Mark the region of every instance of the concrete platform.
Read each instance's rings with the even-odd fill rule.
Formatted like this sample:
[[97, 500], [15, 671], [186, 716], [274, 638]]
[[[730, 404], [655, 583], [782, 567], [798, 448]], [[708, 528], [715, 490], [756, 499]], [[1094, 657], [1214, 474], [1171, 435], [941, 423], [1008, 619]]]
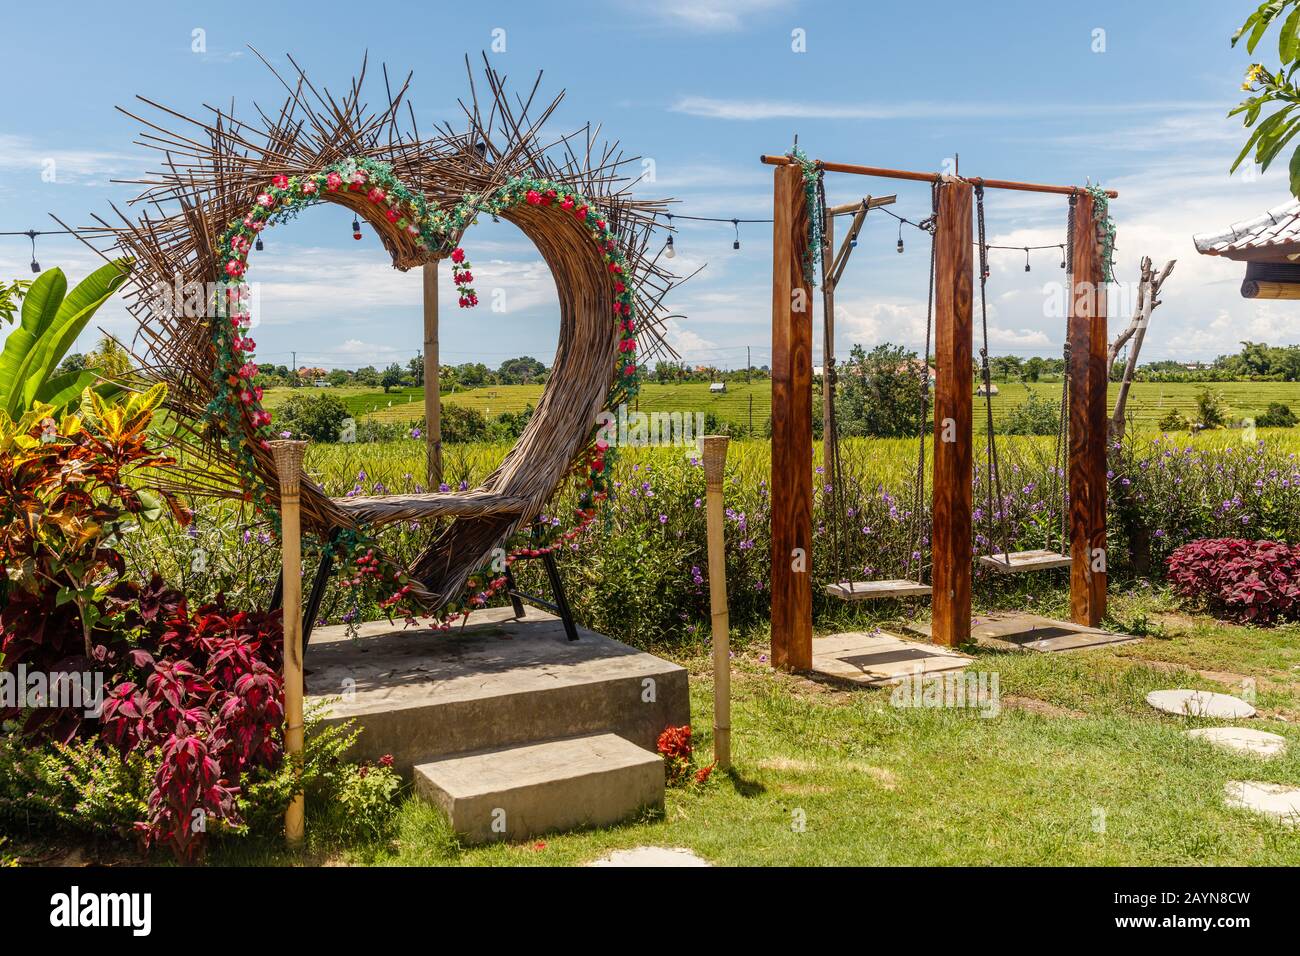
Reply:
[[334, 698], [327, 711], [330, 721], [353, 720], [364, 730], [352, 756], [371, 760], [390, 752], [399, 771], [408, 776], [415, 765], [443, 756], [591, 734], [613, 733], [654, 754], [657, 737], [666, 726], [690, 723], [687, 672], [682, 667], [580, 627], [578, 641], [567, 641], [560, 619], [529, 606], [525, 618], [515, 621], [509, 607], [473, 612], [465, 627], [443, 632], [395, 627], [382, 621], [359, 626], [360, 639], [349, 639], [343, 626], [315, 629], [305, 659], [309, 702]]
[[[1139, 638], [1043, 617], [1038, 615], [1018, 613], [997, 613], [972, 619], [971, 638], [980, 645], [998, 649], [1022, 649], [1046, 653], [1081, 650], [1110, 645], [1137, 642]], [[908, 629], [928, 639], [931, 633], [929, 623], [917, 623]]]
[[813, 639], [813, 673], [870, 687], [887, 686], [907, 677], [962, 669], [972, 662], [971, 658], [938, 646], [907, 640], [882, 632], [854, 632]]
[[457, 834], [466, 842], [479, 843], [495, 840], [524, 840], [550, 831], [615, 824], [645, 807], [662, 808], [664, 797], [665, 775], [662, 757], [609, 733], [537, 743], [444, 758], [414, 767], [416, 792], [445, 812]]

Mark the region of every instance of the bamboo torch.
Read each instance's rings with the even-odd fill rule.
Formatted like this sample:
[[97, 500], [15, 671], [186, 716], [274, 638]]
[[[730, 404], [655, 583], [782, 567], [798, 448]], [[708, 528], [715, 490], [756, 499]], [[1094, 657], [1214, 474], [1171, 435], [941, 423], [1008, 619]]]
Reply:
[[[280, 485], [282, 537], [283, 591], [282, 603], [284, 648], [283, 657], [283, 675], [285, 718], [285, 758], [295, 763], [300, 761], [304, 746], [302, 628], [300, 484], [306, 441], [281, 440], [270, 443]], [[305, 830], [305, 798], [299, 790], [291, 801], [285, 815], [286, 842], [293, 848], [302, 844]]]
[[726, 582], [724, 527], [723, 480], [729, 439], [725, 436], [705, 436], [703, 440], [703, 461], [706, 481], [708, 566], [711, 606], [714, 683], [714, 752], [717, 769], [726, 771], [730, 766], [730, 685], [729, 622]]

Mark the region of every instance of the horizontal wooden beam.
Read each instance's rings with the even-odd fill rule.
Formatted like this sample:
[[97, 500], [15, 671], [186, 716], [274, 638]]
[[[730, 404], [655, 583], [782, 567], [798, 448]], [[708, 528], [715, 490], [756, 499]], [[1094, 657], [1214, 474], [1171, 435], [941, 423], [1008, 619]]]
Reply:
[[[1049, 185], [1015, 181], [986, 179], [975, 177], [945, 177], [940, 173], [912, 171], [829, 162], [817, 160], [815, 165], [826, 171], [893, 179], [930, 182], [935, 182], [945, 178], [958, 179], [973, 184], [981, 184], [986, 188], [1070, 195], [1082, 192], [1082, 187]], [[782, 155], [762, 155], [760, 161], [769, 165], [786, 165], [794, 162], [790, 157]], [[1118, 191], [1107, 189], [1106, 195], [1111, 198], [1118, 198]]]
[[1241, 286], [1241, 294], [1244, 298], [1251, 299], [1293, 300], [1300, 299], [1300, 282], [1285, 282], [1256, 280], [1246, 279]]
[[874, 197], [868, 196], [860, 200], [827, 208], [827, 213], [833, 216], [838, 216], [852, 214], [860, 210], [865, 202], [868, 209], [871, 209], [894, 204], [897, 200], [896, 195]]

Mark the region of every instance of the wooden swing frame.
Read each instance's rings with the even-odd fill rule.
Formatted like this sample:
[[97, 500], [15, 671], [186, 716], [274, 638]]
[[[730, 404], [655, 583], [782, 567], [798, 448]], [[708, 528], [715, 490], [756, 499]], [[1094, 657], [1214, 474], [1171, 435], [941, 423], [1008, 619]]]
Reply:
[[[821, 171], [941, 184], [935, 235], [935, 353], [932, 568], [932, 632], [935, 643], [954, 648], [970, 641], [973, 450], [973, 186], [979, 182], [986, 188], [1076, 196], [1067, 335], [1073, 358], [1070, 368], [1069, 517], [1072, 621], [1089, 627], [1099, 624], [1106, 607], [1107, 332], [1104, 262], [1093, 197], [1083, 188], [968, 177], [817, 161]], [[771, 531], [772, 666], [789, 671], [806, 671], [812, 668], [812, 288], [803, 268], [810, 254], [810, 210], [801, 166], [788, 155], [763, 155], [760, 162], [774, 167]], [[946, 427], [956, 440], [941, 440]]]

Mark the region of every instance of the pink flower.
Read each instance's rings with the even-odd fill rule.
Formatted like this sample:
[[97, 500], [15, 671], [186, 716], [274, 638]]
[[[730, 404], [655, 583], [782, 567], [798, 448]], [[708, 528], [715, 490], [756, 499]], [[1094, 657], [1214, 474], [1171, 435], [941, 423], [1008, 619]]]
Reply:
[[335, 191], [339, 188], [343, 181], [341, 175], [336, 172], [330, 172], [327, 176], [327, 189], [330, 191]]
[[572, 197], [566, 195], [562, 199], [560, 204], [562, 209], [567, 211], [572, 209], [574, 206], [574, 201]]
[[406, 227], [407, 232], [412, 235], [418, 235], [419, 231], [418, 227], [412, 223]]
[[301, 190], [304, 194], [309, 195], [314, 194], [318, 188], [317, 183], [313, 180], [309, 179], [302, 183]]
[[236, 259], [232, 259], [227, 262], [225, 266], [225, 272], [232, 277], [240, 277], [244, 272], [246, 267], [244, 263]]
[[287, 176], [283, 174], [277, 174], [272, 181], [274, 187], [281, 189], [286, 189], [289, 184], [289, 180]]
[[257, 197], [257, 203], [262, 206], [269, 208], [274, 206], [276, 202], [275, 198], [268, 193], [260, 193]]
[[370, 200], [375, 203], [378, 203], [383, 201], [386, 195], [383, 189], [376, 187], [370, 190], [367, 195]]

